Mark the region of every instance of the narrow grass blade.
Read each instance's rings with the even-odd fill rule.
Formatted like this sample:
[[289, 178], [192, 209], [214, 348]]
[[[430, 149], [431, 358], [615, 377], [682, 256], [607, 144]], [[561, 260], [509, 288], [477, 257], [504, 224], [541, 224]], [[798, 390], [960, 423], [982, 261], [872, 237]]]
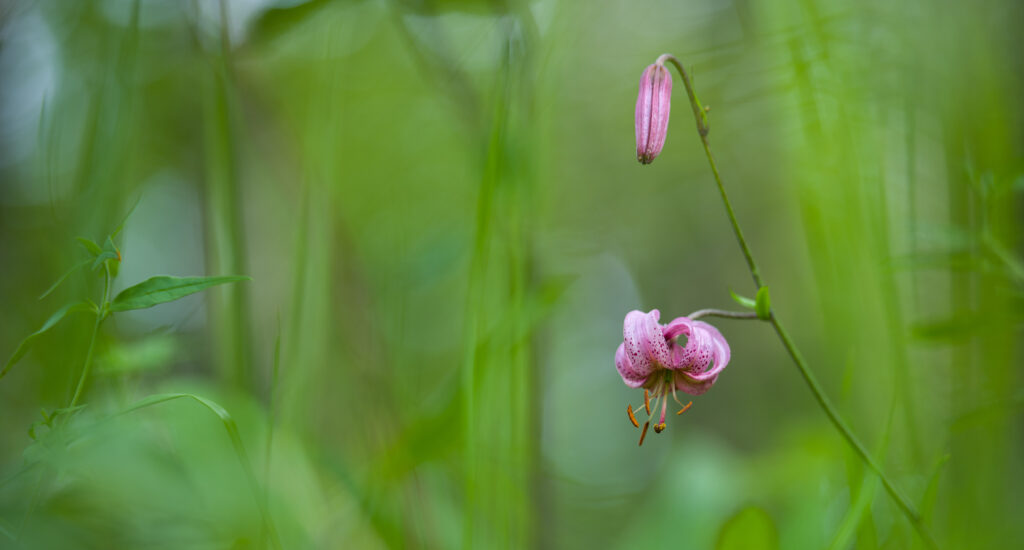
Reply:
[[38, 298], [40, 301], [50, 294], [57, 288], [71, 275], [76, 271], [88, 264], [92, 260], [85, 260], [75, 265], [66, 272], [43, 293]]

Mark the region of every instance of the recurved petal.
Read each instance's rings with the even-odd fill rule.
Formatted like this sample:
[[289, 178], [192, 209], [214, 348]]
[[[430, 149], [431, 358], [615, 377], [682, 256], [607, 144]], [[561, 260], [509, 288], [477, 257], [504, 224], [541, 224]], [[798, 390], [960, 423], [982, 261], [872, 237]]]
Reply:
[[663, 335], [662, 328], [658, 322], [660, 315], [659, 310], [655, 309], [647, 313], [636, 310], [629, 312], [626, 316], [624, 323], [623, 338], [626, 352], [634, 365], [644, 369], [662, 368], [668, 365], [672, 358], [668, 344]]
[[709, 324], [699, 321], [693, 321], [690, 335], [684, 354], [689, 350], [689, 356], [690, 368], [685, 369], [685, 375], [693, 381], [700, 382], [709, 380], [713, 381], [717, 376], [727, 365], [731, 356], [731, 352], [726, 340], [716, 328]]
[[688, 394], [696, 396], [700, 395], [706, 392], [710, 389], [717, 379], [717, 374], [708, 380], [695, 380], [690, 377], [689, 374], [684, 372], [681, 376], [676, 376], [676, 388]]
[[689, 336], [692, 326], [695, 321], [693, 321], [687, 317], [677, 317], [662, 327], [664, 338], [670, 342], [674, 342], [677, 337], [681, 335], [685, 335]]
[[630, 387], [634, 388], [641, 387], [646, 381], [650, 373], [649, 368], [646, 373], [636, 368], [630, 360], [624, 349], [624, 344], [620, 344], [616, 351], [615, 358], [616, 367], [625, 384]]

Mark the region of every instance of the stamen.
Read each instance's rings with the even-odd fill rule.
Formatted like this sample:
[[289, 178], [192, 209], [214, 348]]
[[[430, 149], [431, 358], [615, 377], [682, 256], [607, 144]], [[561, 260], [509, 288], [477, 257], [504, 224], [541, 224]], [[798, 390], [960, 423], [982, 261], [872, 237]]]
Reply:
[[683, 405], [677, 396], [676, 391], [676, 387], [674, 383], [673, 383], [672, 387], [672, 391], [673, 399], [683, 408], [675, 414], [679, 415], [685, 412], [692, 404], [692, 400], [685, 405]]
[[646, 388], [644, 391], [644, 403], [646, 411], [649, 417], [651, 413], [649, 394], [649, 392]]
[[638, 446], [642, 446], [645, 437], [650, 423], [646, 421], [643, 427], [641, 436], [639, 441]]
[[634, 415], [631, 405], [627, 405], [627, 412], [630, 420], [634, 426], [635, 427], [639, 428], [639, 424]]

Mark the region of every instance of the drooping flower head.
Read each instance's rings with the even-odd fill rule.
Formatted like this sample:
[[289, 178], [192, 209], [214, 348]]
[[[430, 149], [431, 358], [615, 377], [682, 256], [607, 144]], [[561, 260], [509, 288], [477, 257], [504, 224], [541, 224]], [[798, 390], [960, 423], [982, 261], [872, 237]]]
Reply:
[[[655, 411], [660, 407], [660, 420], [653, 427], [658, 434], [665, 428], [665, 418], [669, 394], [682, 408], [677, 415], [688, 409], [690, 404], [682, 405], [676, 394], [677, 390], [693, 395], [700, 395], [710, 389], [730, 360], [730, 347], [718, 330], [709, 324], [680, 316], [665, 325], [659, 324], [660, 312], [656, 309], [646, 313], [635, 310], [628, 313], [624, 320], [623, 342], [616, 351], [615, 360], [617, 369], [624, 382], [631, 388], [644, 388], [644, 410], [652, 418], [652, 399]], [[634, 426], [640, 427], [630, 404], [626, 409]], [[650, 420], [644, 424], [640, 441], [642, 445]], [[686, 337], [685, 345], [676, 341], [681, 335]]]
[[659, 61], [647, 67], [642, 74], [639, 85], [639, 91], [635, 109], [635, 129], [637, 152], [637, 159], [643, 164], [650, 164], [662, 150], [666, 139], [669, 118], [672, 81], [670, 73], [659, 57]]

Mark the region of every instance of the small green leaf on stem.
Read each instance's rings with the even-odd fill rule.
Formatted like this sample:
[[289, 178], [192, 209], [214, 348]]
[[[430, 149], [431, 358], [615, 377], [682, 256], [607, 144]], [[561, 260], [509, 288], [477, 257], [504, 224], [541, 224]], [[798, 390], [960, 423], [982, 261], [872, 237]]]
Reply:
[[173, 301], [213, 286], [251, 279], [246, 276], [183, 277], [161, 276], [156, 276], [124, 290], [118, 294], [110, 304], [109, 311], [114, 312], [148, 308], [160, 304]]
[[117, 259], [117, 255], [114, 251], [104, 250], [94, 259], [91, 268], [93, 270], [95, 270], [102, 266], [103, 262], [110, 259]]
[[81, 301], [67, 304], [58, 310], [48, 318], [41, 328], [24, 338], [19, 344], [15, 351], [0, 371], [0, 379], [4, 376], [12, 366], [18, 362], [27, 352], [32, 341], [36, 338], [49, 330], [70, 313], [88, 311], [95, 311], [96, 307], [87, 302]]
[[734, 292], [730, 290], [730, 294], [733, 300], [740, 305], [746, 308], [751, 309], [755, 309], [756, 305], [755, 300], [742, 296], [738, 295]]
[[93, 257], [99, 256], [102, 252], [102, 248], [97, 244], [93, 241], [87, 238], [78, 236], [80, 237], [76, 237], [77, 241], [82, 244]]
[[105, 252], [110, 252], [114, 253], [116, 261], [113, 261], [108, 264], [110, 272], [110, 276], [112, 279], [117, 277], [119, 271], [119, 267], [122, 259], [120, 251], [116, 246], [110, 236], [108, 236], [104, 246]]
[[769, 290], [767, 286], [763, 286], [757, 291], [755, 306], [755, 310], [759, 318], [763, 320], [769, 320], [771, 316], [771, 307]]

